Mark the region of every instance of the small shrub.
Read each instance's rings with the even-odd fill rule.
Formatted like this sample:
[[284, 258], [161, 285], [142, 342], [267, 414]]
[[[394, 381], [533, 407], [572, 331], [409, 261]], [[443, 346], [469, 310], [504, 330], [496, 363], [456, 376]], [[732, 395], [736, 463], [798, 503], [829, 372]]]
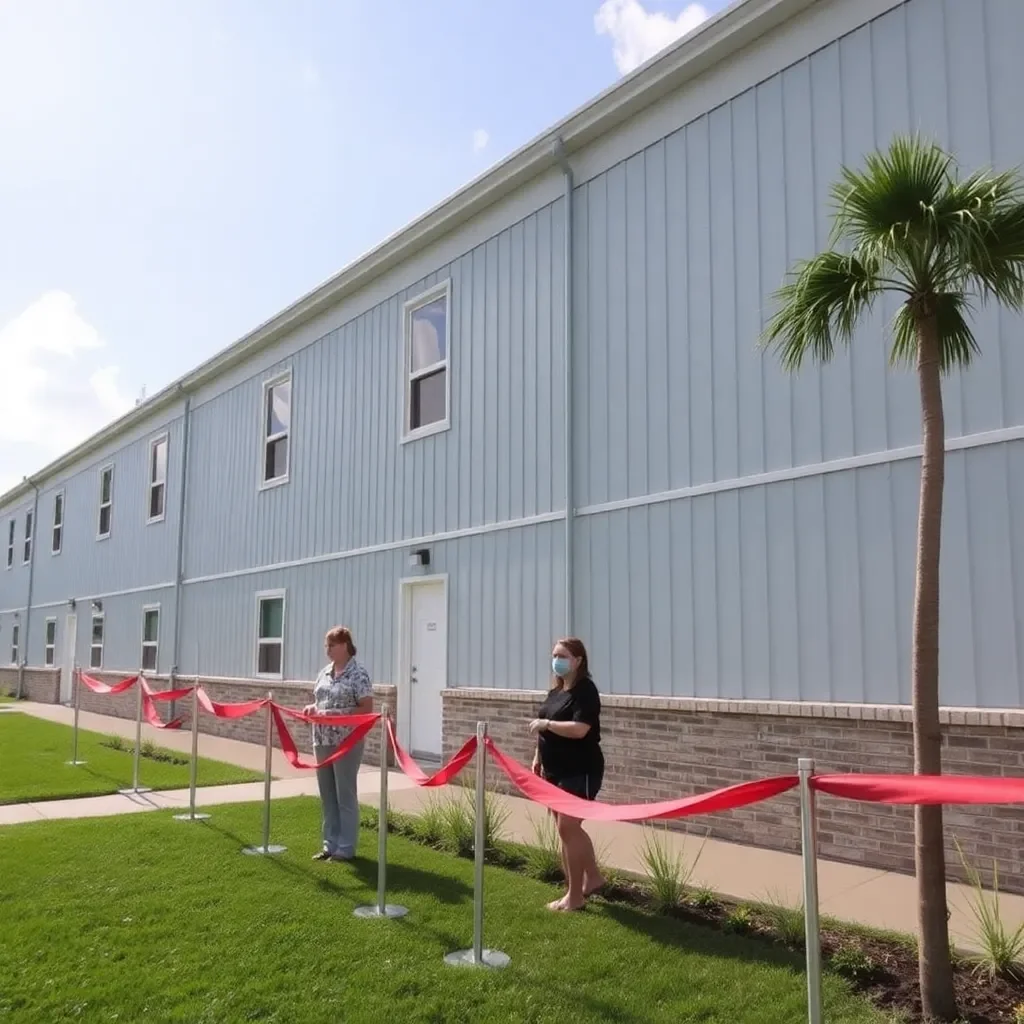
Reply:
[[802, 905], [795, 907], [789, 905], [784, 899], [773, 893], [769, 893], [766, 901], [758, 905], [758, 912], [763, 918], [768, 929], [782, 942], [791, 946], [802, 944], [805, 936], [804, 909]]
[[537, 818], [529, 814], [534, 833], [534, 840], [527, 852], [528, 866], [531, 874], [542, 881], [553, 882], [561, 880], [564, 875], [561, 856], [561, 844], [554, 818], [546, 813]]
[[830, 966], [834, 972], [856, 984], [868, 984], [877, 979], [881, 972], [878, 964], [861, 950], [851, 947], [838, 949], [829, 960]]
[[119, 735], [111, 735], [101, 743], [102, 745], [116, 751], [122, 751], [126, 749], [126, 745], [124, 739]]
[[420, 814], [416, 817], [413, 827], [413, 835], [419, 842], [436, 849], [442, 845], [446, 829], [446, 818], [444, 808], [440, 800], [436, 796], [431, 795], [420, 810]]
[[688, 902], [694, 906], [703, 909], [711, 909], [715, 907], [719, 901], [715, 892], [707, 887], [700, 887], [691, 892], [688, 898]]
[[[475, 826], [475, 792], [463, 789], [461, 796], [453, 795], [441, 805], [440, 818], [442, 823], [441, 830], [440, 848], [459, 856], [470, 857], [474, 856]], [[502, 841], [509, 811], [491, 794], [486, 793], [484, 805], [484, 823], [485, 851], [496, 851]]]
[[1024, 980], [1024, 923], [1011, 932], [1001, 919], [998, 883], [998, 866], [993, 858], [993, 882], [991, 895], [985, 891], [979, 871], [968, 862], [958, 841], [954, 839], [955, 846], [974, 895], [969, 899], [969, 908], [976, 923], [974, 937], [981, 952], [972, 958], [975, 971], [992, 979], [999, 976]]
[[752, 909], [745, 905], [738, 905], [727, 913], [724, 922], [725, 931], [737, 934], [746, 934], [752, 929], [754, 917]]
[[[687, 863], [684, 848], [674, 850], [669, 839], [667, 826], [660, 828], [646, 828], [641, 855], [648, 876], [647, 888], [655, 909], [662, 912], [677, 908], [682, 902], [687, 888], [703, 849], [703, 843], [691, 863]], [[680, 835], [680, 845], [684, 842]]]
[[156, 745], [152, 740], [147, 739], [142, 741], [141, 746], [141, 756], [151, 759], [156, 759], [157, 753], [158, 753]]

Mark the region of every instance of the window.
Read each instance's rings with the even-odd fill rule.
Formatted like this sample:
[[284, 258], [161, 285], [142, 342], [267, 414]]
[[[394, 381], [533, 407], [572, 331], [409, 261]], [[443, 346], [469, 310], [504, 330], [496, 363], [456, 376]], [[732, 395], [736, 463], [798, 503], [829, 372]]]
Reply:
[[283, 591], [266, 593], [257, 595], [257, 642], [256, 675], [283, 678], [283, 654], [284, 612], [285, 596]]
[[148, 523], [162, 521], [165, 516], [166, 485], [168, 446], [168, 439], [166, 435], [152, 441], [150, 447], [149, 472]]
[[45, 620], [45, 632], [44, 665], [52, 668], [55, 664], [56, 634], [56, 619], [50, 618]]
[[141, 664], [144, 671], [157, 671], [159, 635], [159, 607], [148, 607], [143, 609], [142, 656]]
[[104, 539], [110, 536], [112, 515], [112, 482], [114, 466], [107, 466], [100, 470], [100, 496], [98, 526], [98, 539]]
[[406, 304], [405, 321], [406, 384], [404, 436], [409, 439], [446, 429], [449, 424], [449, 319], [450, 285], [446, 282]]
[[11, 651], [11, 665], [18, 665], [19, 649], [19, 642], [20, 626], [16, 621], [12, 628]]
[[33, 527], [33, 511], [27, 511], [25, 519], [23, 557], [23, 563], [27, 564], [31, 561], [32, 553]]
[[53, 517], [51, 551], [52, 555], [59, 555], [62, 550], [62, 540], [65, 496], [63, 491], [55, 493], [53, 508]]
[[95, 613], [92, 615], [90, 657], [90, 667], [94, 669], [101, 669], [103, 664], [104, 634], [104, 613]]
[[262, 424], [263, 434], [262, 487], [286, 482], [289, 475], [290, 453], [290, 422], [292, 387], [291, 372], [264, 385]]
[[7, 560], [6, 565], [7, 569], [11, 569], [14, 561], [15, 538], [16, 524], [13, 518], [9, 523], [9, 532], [8, 539]]

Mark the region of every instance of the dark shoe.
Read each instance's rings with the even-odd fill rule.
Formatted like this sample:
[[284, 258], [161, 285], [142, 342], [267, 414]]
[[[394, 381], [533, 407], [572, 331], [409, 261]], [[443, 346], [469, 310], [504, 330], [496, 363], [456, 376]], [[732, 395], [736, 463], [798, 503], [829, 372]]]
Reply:
[[321, 850], [312, 856], [312, 860], [317, 861], [323, 861], [331, 859], [330, 853], [326, 850]]
[[349, 862], [354, 859], [354, 855], [330, 855], [329, 860], [336, 862]]

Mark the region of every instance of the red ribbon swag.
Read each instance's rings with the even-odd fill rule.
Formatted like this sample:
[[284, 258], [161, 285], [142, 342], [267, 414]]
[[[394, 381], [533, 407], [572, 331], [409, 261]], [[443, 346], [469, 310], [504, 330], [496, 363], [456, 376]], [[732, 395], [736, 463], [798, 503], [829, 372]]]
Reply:
[[810, 782], [812, 789], [834, 796], [865, 802], [926, 805], [943, 804], [986, 804], [991, 805], [1024, 803], [1024, 779], [1020, 778], [934, 775], [890, 775], [847, 774], [813, 776]]
[[[317, 769], [331, 764], [347, 755], [369, 732], [380, 719], [380, 714], [358, 715], [324, 715], [310, 716], [270, 703], [271, 713], [275, 722], [283, 754], [292, 766], [298, 769]], [[307, 762], [302, 759], [284, 720], [283, 711], [291, 717], [304, 721], [337, 726], [352, 726], [353, 730], [330, 756], [319, 762]]]
[[158, 729], [178, 729], [183, 725], [184, 717], [180, 716], [166, 723], [162, 721], [156, 708], [155, 701], [171, 701], [183, 699], [194, 691], [192, 687], [183, 688], [165, 691], [153, 691], [146, 682], [144, 677], [139, 676], [142, 688], [142, 704], [143, 716], [149, 725]]
[[112, 685], [106, 684], [80, 671], [78, 675], [80, 682], [85, 684], [87, 688], [98, 694], [118, 694], [126, 691], [134, 685], [139, 677], [135, 676], [124, 679], [117, 683]]
[[477, 740], [475, 736], [466, 741], [457, 753], [441, 768], [431, 776], [427, 776], [415, 761], [401, 746], [394, 731], [393, 724], [389, 718], [387, 725], [389, 739], [403, 773], [418, 786], [426, 788], [447, 785], [463, 770], [473, 757], [477, 749]]

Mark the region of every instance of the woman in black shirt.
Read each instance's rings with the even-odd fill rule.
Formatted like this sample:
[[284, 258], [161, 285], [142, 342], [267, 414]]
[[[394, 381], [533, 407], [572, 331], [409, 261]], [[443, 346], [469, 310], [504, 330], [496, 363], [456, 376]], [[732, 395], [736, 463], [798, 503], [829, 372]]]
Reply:
[[[537, 748], [533, 763], [534, 772], [567, 792], [587, 800], [595, 799], [603, 781], [604, 759], [600, 744], [600, 696], [590, 676], [586, 647], [578, 638], [563, 638], [552, 650], [552, 669], [555, 681], [530, 729], [537, 737]], [[591, 840], [583, 829], [581, 820], [564, 814], [555, 814], [562, 847], [562, 861], [568, 889], [565, 896], [548, 904], [549, 909], [563, 911], [582, 909], [587, 897], [604, 885]]]

